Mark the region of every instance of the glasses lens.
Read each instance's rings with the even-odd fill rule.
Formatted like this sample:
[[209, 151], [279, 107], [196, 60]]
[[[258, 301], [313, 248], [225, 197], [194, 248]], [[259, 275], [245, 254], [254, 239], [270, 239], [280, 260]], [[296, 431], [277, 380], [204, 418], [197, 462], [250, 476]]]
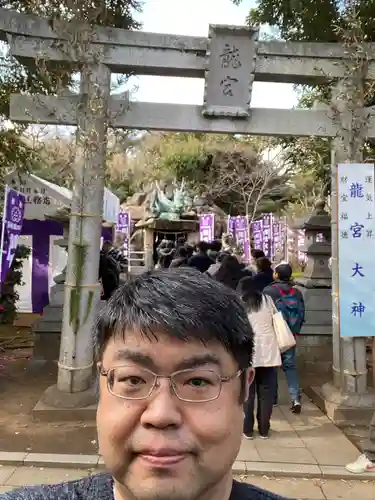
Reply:
[[155, 376], [147, 370], [131, 366], [123, 366], [111, 369], [108, 374], [108, 382], [110, 391], [115, 395], [119, 397], [131, 399], [142, 399], [148, 397], [155, 383]]
[[190, 401], [202, 402], [216, 399], [219, 396], [221, 388], [221, 379], [218, 373], [208, 370], [193, 369], [191, 370], [187, 370], [175, 373], [172, 378], [172, 383], [176, 394], [181, 400]]

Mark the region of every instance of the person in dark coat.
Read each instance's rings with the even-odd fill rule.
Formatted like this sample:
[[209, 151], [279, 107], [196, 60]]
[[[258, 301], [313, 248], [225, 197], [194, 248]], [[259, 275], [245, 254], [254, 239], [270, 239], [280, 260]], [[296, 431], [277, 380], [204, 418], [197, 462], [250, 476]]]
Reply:
[[221, 266], [222, 262], [226, 256], [231, 255], [229, 254], [231, 253], [222, 251], [223, 252], [219, 252], [216, 258], [216, 262], [211, 265], [208, 269], [207, 272], [210, 276], [214, 276], [218, 271]]
[[113, 245], [109, 242], [105, 242], [100, 253], [99, 268], [99, 278], [102, 283], [102, 300], [109, 300], [109, 299], [120, 283], [120, 266], [110, 251]]
[[193, 267], [197, 269], [204, 274], [208, 269], [214, 262], [208, 255], [207, 252], [209, 248], [209, 243], [202, 241], [197, 244], [197, 251], [188, 261], [188, 266]]
[[226, 255], [222, 261], [221, 265], [218, 270], [213, 276], [214, 279], [231, 288], [235, 290], [239, 283], [242, 278], [252, 276], [252, 273], [246, 268], [244, 264], [240, 263], [236, 257], [232, 255]]
[[155, 267], [159, 269], [165, 269], [169, 267], [174, 257], [175, 251], [174, 242], [170, 240], [163, 240], [159, 246], [157, 250], [158, 257], [158, 261]]
[[257, 273], [258, 271], [256, 264], [256, 261], [258, 258], [265, 257], [265, 253], [260, 249], [256, 249], [256, 248], [251, 250], [251, 258], [249, 266], [250, 270], [254, 272], [252, 273]]
[[265, 257], [261, 257], [256, 259], [256, 264], [257, 272], [252, 278], [254, 282], [256, 289], [261, 292], [269, 285], [274, 281], [272, 265], [269, 259]]
[[181, 246], [176, 249], [175, 255], [169, 267], [170, 268], [175, 268], [183, 266], [187, 266], [188, 258], [188, 252], [186, 247], [185, 246]]

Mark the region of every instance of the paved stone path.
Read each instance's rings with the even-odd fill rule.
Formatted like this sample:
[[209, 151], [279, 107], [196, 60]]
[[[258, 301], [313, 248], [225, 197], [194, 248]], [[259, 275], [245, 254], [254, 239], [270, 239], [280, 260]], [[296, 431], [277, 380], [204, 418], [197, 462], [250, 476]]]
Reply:
[[[268, 464], [269, 473], [278, 473], [284, 463], [289, 475], [319, 475], [319, 469], [323, 476], [329, 477], [339, 472], [345, 475], [344, 466], [358, 457], [359, 451], [333, 423], [311, 402], [305, 402], [303, 406], [303, 412], [299, 416], [292, 414], [288, 405], [282, 405], [274, 409], [272, 418], [270, 438], [266, 440], [259, 439], [256, 435], [254, 440], [243, 440], [240, 452], [238, 456], [238, 467], [245, 466], [249, 463]], [[293, 474], [293, 464], [295, 464], [295, 470]], [[253, 471], [248, 467], [249, 472]]]

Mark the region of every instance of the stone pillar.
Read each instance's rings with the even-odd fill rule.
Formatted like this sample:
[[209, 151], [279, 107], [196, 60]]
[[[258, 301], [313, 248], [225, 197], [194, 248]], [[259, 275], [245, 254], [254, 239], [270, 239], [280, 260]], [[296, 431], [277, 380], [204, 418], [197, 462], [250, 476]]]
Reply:
[[303, 365], [303, 370], [320, 371], [328, 371], [332, 365], [332, 316], [331, 293], [331, 273], [329, 267], [329, 259], [331, 255], [331, 230], [330, 217], [325, 208], [325, 200], [319, 200], [316, 204], [313, 212], [301, 225], [296, 228], [305, 230], [305, 241], [304, 250], [307, 256], [307, 263], [302, 277], [296, 280], [297, 286], [304, 296], [306, 311], [306, 321], [301, 332], [298, 354], [299, 364]]
[[154, 243], [154, 233], [153, 229], [148, 228], [144, 228], [144, 246], [145, 256], [144, 260], [145, 264], [145, 270], [149, 270], [153, 269], [154, 265], [153, 255]]

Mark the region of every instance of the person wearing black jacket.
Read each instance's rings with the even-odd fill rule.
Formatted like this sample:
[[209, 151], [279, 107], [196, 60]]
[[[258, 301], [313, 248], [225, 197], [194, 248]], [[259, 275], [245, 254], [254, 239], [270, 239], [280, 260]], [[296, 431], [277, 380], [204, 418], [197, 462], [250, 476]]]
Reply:
[[105, 242], [100, 253], [99, 268], [99, 279], [101, 280], [103, 289], [102, 298], [104, 300], [108, 300], [119, 285], [120, 283], [120, 265], [111, 253], [112, 245], [110, 242]]
[[213, 260], [208, 256], [207, 252], [209, 248], [209, 243], [202, 241], [197, 244], [197, 251], [188, 261], [188, 266], [193, 267], [197, 269], [202, 273], [206, 272], [211, 265], [214, 264], [214, 260]]
[[175, 255], [173, 259], [170, 264], [169, 268], [175, 268], [183, 266], [187, 266], [188, 258], [188, 251], [185, 246], [181, 246], [176, 249]]
[[260, 257], [255, 260], [256, 264], [257, 272], [252, 278], [256, 287], [259, 292], [262, 292], [264, 288], [265, 288], [273, 282], [273, 271], [271, 263], [269, 259], [265, 257]]
[[240, 263], [236, 257], [232, 255], [226, 255], [222, 261], [221, 265], [218, 270], [213, 276], [214, 279], [231, 288], [235, 290], [237, 287], [241, 279], [245, 277], [251, 277], [252, 275], [251, 271], [247, 269], [243, 263]]

